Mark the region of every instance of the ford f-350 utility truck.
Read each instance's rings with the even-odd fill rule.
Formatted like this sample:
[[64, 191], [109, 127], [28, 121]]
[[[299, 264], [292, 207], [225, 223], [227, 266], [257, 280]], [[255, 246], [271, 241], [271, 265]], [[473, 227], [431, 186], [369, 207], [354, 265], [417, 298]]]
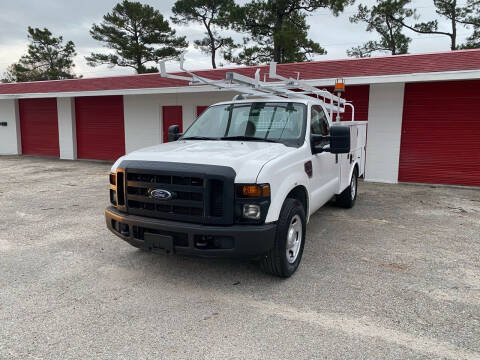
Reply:
[[[299, 266], [305, 243], [306, 225], [311, 215], [334, 196], [339, 206], [349, 208], [354, 205], [357, 195], [357, 179], [364, 173], [366, 122], [331, 122], [334, 110], [339, 114], [344, 111], [345, 100], [321, 90], [316, 98], [288, 90], [280, 96], [271, 93], [272, 85], [264, 92], [257, 94], [262, 85], [257, 78], [251, 80], [256, 87], [250, 86], [245, 78], [236, 83], [231, 81], [234, 75], [230, 75], [229, 84], [237, 84], [235, 90], [246, 94], [231, 101], [212, 105], [181, 135], [175, 125], [169, 129], [169, 139], [174, 141], [136, 151], [122, 157], [113, 165], [110, 176], [110, 205], [105, 211], [107, 227], [115, 234], [135, 247], [150, 250], [210, 257], [241, 257], [256, 258], [266, 272], [283, 277], [291, 276]], [[299, 87], [299, 83], [284, 85], [285, 81], [273, 89]]]

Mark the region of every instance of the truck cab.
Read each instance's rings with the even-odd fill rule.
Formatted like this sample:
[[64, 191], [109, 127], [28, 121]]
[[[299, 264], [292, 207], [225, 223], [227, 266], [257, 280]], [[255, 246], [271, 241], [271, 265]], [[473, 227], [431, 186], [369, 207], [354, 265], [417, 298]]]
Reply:
[[300, 263], [305, 243], [306, 225], [311, 215], [334, 196], [341, 207], [353, 207], [357, 194], [357, 178], [363, 174], [365, 154], [365, 122], [333, 123], [330, 115], [322, 102], [315, 99], [272, 99], [236, 100], [212, 105], [181, 135], [173, 125], [169, 130], [169, 138], [173, 141], [133, 152], [118, 159], [113, 166], [110, 175], [110, 205], [105, 211], [107, 226], [112, 232], [132, 245], [147, 250], [212, 257], [245, 257], [258, 259], [263, 269], [269, 273], [283, 277], [293, 275]]

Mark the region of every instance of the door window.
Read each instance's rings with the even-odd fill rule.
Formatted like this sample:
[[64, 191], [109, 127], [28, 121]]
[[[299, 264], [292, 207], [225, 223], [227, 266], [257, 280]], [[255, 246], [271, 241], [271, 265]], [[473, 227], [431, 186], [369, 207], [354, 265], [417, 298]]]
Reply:
[[[320, 135], [327, 136], [330, 134], [330, 127], [325, 113], [321, 106], [316, 105], [312, 106], [311, 113], [311, 133], [316, 135]], [[329, 144], [329, 139], [325, 139], [317, 144], [323, 146]]]

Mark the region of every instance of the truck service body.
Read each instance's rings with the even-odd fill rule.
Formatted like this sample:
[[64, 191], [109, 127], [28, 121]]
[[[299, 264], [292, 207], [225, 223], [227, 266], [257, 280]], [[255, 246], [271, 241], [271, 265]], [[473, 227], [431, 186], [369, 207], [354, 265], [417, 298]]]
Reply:
[[306, 224], [313, 213], [335, 196], [342, 207], [353, 207], [357, 194], [357, 178], [364, 174], [366, 133], [366, 121], [332, 122], [332, 110], [325, 101], [314, 97], [290, 98], [274, 97], [234, 100], [210, 106], [182, 136], [174, 126], [169, 131], [172, 139], [178, 140], [135, 151], [118, 159], [112, 167], [110, 177], [110, 199], [112, 204], [105, 211], [107, 227], [115, 234], [132, 245], [147, 250], [212, 257], [246, 257], [259, 259], [264, 270], [277, 276], [288, 277], [294, 273], [300, 262], [305, 242]]

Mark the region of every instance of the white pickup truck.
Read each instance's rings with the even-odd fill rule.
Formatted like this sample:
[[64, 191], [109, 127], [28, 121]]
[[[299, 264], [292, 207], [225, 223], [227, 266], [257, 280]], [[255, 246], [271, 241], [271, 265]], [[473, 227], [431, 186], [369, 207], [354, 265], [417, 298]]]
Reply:
[[133, 152], [118, 159], [112, 168], [110, 178], [110, 205], [105, 211], [107, 227], [115, 234], [136, 247], [150, 250], [212, 257], [243, 257], [256, 258], [266, 272], [282, 277], [290, 277], [299, 266], [305, 244], [306, 226], [312, 214], [335, 196], [338, 206], [349, 208], [354, 205], [357, 195], [357, 178], [364, 174], [366, 130], [366, 122], [332, 122], [325, 101], [313, 98], [286, 98], [273, 97], [265, 99], [234, 100], [210, 106], [183, 134], [179, 134], [178, 126], [174, 125], [169, 128], [169, 139], [173, 141]]

